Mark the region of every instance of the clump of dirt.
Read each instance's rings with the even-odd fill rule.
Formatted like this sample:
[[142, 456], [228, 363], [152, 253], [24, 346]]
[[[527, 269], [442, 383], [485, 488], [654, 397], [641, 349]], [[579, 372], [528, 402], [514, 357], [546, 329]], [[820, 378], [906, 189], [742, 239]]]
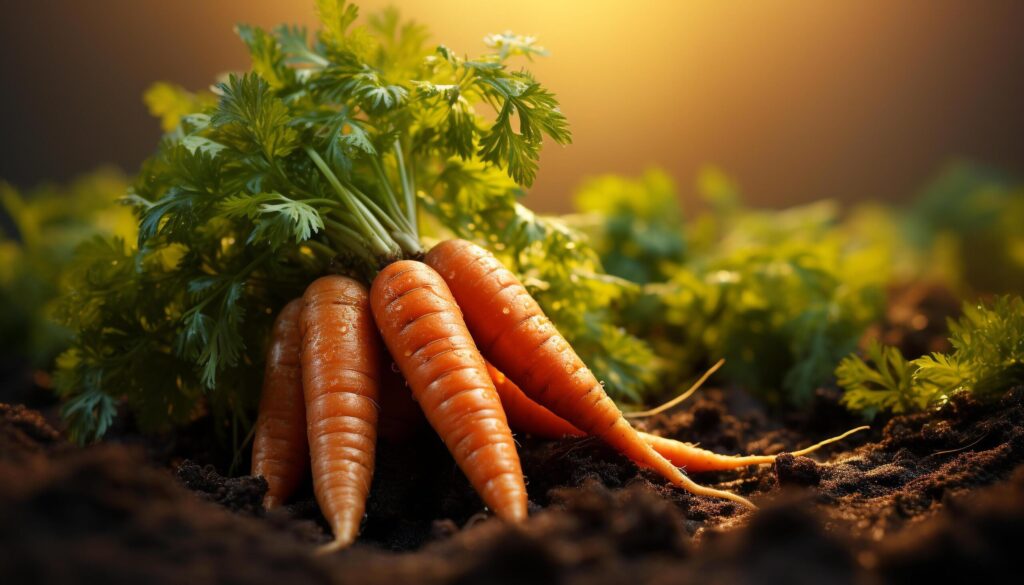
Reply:
[[262, 500], [268, 488], [266, 480], [261, 477], [246, 476], [233, 478], [226, 478], [217, 473], [213, 465], [202, 466], [190, 461], [185, 461], [176, 471], [177, 477], [189, 490], [201, 494], [206, 499], [222, 506], [232, 511], [252, 515], [259, 515], [263, 511]]
[[784, 453], [777, 457], [775, 462], [776, 474], [780, 485], [815, 486], [821, 482], [821, 471], [817, 463], [807, 457], [799, 457]]

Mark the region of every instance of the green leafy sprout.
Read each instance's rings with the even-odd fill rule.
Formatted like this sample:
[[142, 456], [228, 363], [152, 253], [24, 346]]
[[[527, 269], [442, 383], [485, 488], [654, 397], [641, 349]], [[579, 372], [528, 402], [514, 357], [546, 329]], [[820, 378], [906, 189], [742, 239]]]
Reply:
[[847, 356], [838, 366], [836, 375], [840, 385], [846, 390], [842, 401], [849, 409], [871, 416], [879, 412], [905, 413], [922, 411], [943, 404], [956, 392], [968, 392], [984, 400], [994, 398], [1012, 386], [1024, 383], [1024, 300], [1018, 296], [1002, 296], [987, 304], [964, 304], [962, 318], [949, 322], [951, 353], [934, 353], [909, 361], [895, 348], [872, 344], [867, 351], [867, 361], [856, 355]]

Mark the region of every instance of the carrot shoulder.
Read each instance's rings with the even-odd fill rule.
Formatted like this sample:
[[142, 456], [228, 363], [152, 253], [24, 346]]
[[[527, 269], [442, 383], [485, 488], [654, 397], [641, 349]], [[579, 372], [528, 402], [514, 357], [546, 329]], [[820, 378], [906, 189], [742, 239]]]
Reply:
[[275, 321], [267, 354], [264, 378], [254, 435], [252, 458], [252, 475], [264, 477], [269, 487], [263, 501], [265, 508], [271, 509], [283, 503], [296, 489], [309, 465], [306, 431], [306, 418], [302, 384], [300, 319], [302, 300], [296, 298], [282, 309]]
[[376, 439], [378, 389], [381, 363], [381, 350], [370, 312], [367, 291], [360, 283], [345, 277], [328, 275], [312, 283], [305, 292], [301, 319], [302, 339], [302, 372], [314, 490], [317, 501], [334, 534], [334, 542], [324, 547], [324, 551], [340, 549], [354, 542], [363, 516], [373, 474]]
[[375, 279], [371, 288], [371, 303], [374, 316], [387, 346], [409, 384], [415, 397], [431, 425], [443, 440], [456, 461], [485, 503], [501, 518], [518, 522], [527, 516], [527, 497], [518, 455], [504, 412], [481, 356], [443, 279], [427, 265], [414, 261], [398, 261], [384, 268]]

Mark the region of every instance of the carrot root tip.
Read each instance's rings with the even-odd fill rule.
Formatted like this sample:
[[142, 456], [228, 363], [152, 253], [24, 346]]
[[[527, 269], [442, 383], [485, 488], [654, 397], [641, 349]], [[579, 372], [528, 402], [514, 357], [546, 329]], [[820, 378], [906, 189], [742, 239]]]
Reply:
[[334, 553], [349, 547], [353, 542], [351, 539], [336, 539], [328, 543], [317, 547], [314, 553], [317, 557]]

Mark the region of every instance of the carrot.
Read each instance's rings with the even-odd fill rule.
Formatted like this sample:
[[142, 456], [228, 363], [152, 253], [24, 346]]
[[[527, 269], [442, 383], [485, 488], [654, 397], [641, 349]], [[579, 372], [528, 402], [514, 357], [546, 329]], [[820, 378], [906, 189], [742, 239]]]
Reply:
[[426, 262], [442, 275], [464, 313], [466, 322], [484, 356], [519, 385], [528, 396], [589, 435], [598, 437], [637, 463], [652, 469], [673, 483], [695, 494], [724, 498], [754, 508], [752, 503], [737, 494], [699, 486], [645, 442], [623, 416], [596, 378], [554, 326], [519, 280], [487, 251], [465, 240], [448, 240], [437, 245], [426, 255]]
[[275, 321], [267, 354], [264, 378], [254, 435], [252, 458], [252, 475], [264, 477], [269, 487], [262, 503], [266, 509], [272, 509], [283, 503], [296, 489], [308, 467], [309, 461], [306, 433], [306, 418], [302, 384], [300, 316], [302, 308], [302, 299], [295, 299], [282, 309]]
[[569, 437], [584, 437], [585, 433], [541, 405], [532, 400], [516, 385], [492, 364], [487, 361], [487, 368], [497, 391], [510, 426], [515, 431], [524, 433], [541, 438], [554, 439]]
[[414, 395], [431, 425], [443, 440], [456, 461], [485, 503], [501, 518], [512, 521], [524, 520], [527, 515], [527, 495], [518, 455], [504, 412], [483, 360], [443, 279], [432, 269], [421, 262], [405, 260], [390, 264], [379, 273], [371, 286], [371, 306], [383, 339], [409, 384]]
[[302, 343], [302, 375], [306, 408], [307, 434], [312, 465], [313, 485], [317, 501], [334, 534], [334, 541], [320, 549], [322, 553], [345, 548], [354, 541], [358, 533], [373, 475], [378, 413], [377, 405], [381, 358], [381, 351], [369, 309], [367, 290], [356, 281], [342, 276], [326, 276], [315, 281], [306, 289], [301, 319]]
[[[719, 454], [708, 450], [699, 448], [695, 445], [646, 433], [641, 433], [642, 438], [656, 450], [675, 464], [685, 468], [689, 472], [719, 471], [755, 465], [770, 464], [774, 463], [778, 455], [748, 455], [744, 456]], [[789, 453], [795, 456], [803, 456], [815, 451], [824, 446], [843, 439], [854, 433], [867, 430], [869, 426], [861, 426], [808, 447]]]
[[[488, 368], [500, 397], [512, 429], [543, 438], [583, 437], [584, 433], [543, 406], [533, 401], [517, 386], [488, 362]], [[740, 456], [719, 454], [688, 443], [647, 433], [639, 432], [641, 438], [669, 461], [689, 472], [721, 471], [748, 466], [774, 463], [778, 455], [754, 455]], [[828, 444], [841, 440], [852, 434], [870, 428], [862, 426], [803, 449], [790, 453], [797, 456], [806, 455]]]

